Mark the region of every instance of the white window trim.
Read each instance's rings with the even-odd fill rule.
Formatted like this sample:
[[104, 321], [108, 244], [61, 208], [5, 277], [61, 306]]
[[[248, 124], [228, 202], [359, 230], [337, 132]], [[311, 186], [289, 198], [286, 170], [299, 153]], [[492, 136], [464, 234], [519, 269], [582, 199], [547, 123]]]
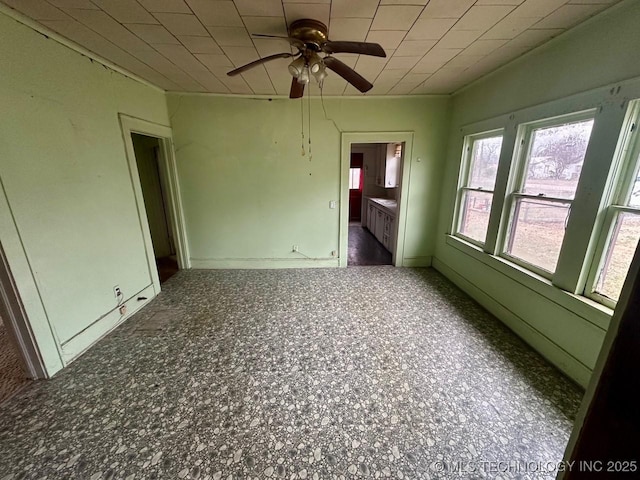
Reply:
[[599, 232], [597, 245], [593, 255], [583, 295], [611, 308], [615, 308], [617, 303], [615, 300], [596, 292], [595, 287], [603, 268], [614, 228], [620, 213], [627, 212], [640, 214], [640, 207], [631, 207], [627, 205], [636, 177], [640, 171], [640, 133], [640, 99], [632, 102], [628, 110], [628, 115], [620, 135], [619, 146], [613, 159], [615, 172], [610, 183], [604, 210], [604, 218], [603, 225]]
[[470, 238], [459, 231], [463, 212], [462, 204], [465, 191], [471, 191], [483, 193], [489, 193], [493, 195], [492, 203], [495, 199], [495, 187], [491, 190], [465, 186], [468, 182], [470, 173], [471, 160], [474, 142], [488, 138], [501, 137], [504, 143], [504, 128], [499, 128], [465, 135], [463, 145], [463, 150], [458, 178], [453, 221], [451, 230], [453, 235], [481, 248], [485, 246], [486, 240], [483, 242]]
[[[513, 215], [517, 198], [528, 198], [564, 204], [568, 204], [571, 216], [571, 209], [574, 199], [526, 194], [522, 192], [526, 180], [525, 175], [529, 164], [532, 145], [532, 134], [534, 130], [589, 120], [595, 120], [596, 108], [546, 118], [518, 125], [518, 132], [516, 138], [516, 147], [513, 154], [512, 163], [516, 165], [512, 170], [512, 174], [507, 185], [507, 192], [497, 244], [498, 256], [506, 259], [515, 264], [549, 280], [553, 278], [555, 272], [550, 272], [542, 268], [510, 254], [506, 250], [509, 236], [513, 228]], [[561, 263], [559, 257], [557, 265]]]

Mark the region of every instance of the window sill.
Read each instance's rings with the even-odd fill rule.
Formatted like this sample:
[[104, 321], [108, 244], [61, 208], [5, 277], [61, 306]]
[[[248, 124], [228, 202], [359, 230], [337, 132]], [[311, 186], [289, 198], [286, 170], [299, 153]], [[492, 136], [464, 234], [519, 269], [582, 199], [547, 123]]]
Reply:
[[562, 290], [552, 284], [550, 280], [526, 269], [504, 258], [486, 253], [479, 247], [447, 233], [445, 242], [450, 246], [469, 256], [517, 282], [551, 301], [581, 317], [596, 326], [604, 330], [608, 328], [613, 313], [612, 309], [589, 298]]

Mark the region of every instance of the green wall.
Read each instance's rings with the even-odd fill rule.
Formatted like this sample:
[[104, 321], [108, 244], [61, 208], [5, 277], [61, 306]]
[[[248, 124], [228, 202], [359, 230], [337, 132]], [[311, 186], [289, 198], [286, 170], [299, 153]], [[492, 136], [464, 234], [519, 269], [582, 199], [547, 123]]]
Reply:
[[[407, 226], [404, 257], [428, 264], [434, 249], [437, 206], [448, 122], [448, 97], [340, 99], [325, 97], [326, 119], [319, 98], [311, 100], [311, 157], [301, 155], [301, 102], [280, 98], [275, 99], [169, 94], [168, 99], [191, 255], [193, 266], [202, 268], [233, 267], [262, 267], [331, 265], [332, 252], [338, 250], [339, 234], [339, 208], [329, 209], [330, 200], [339, 201], [340, 182], [341, 132], [375, 132], [414, 131], [414, 137], [408, 195]], [[308, 150], [308, 100], [304, 98], [305, 150]], [[294, 244], [299, 246], [300, 255], [291, 251]]]
[[[455, 95], [453, 99], [452, 123], [444, 181], [434, 266], [457, 283], [556, 365], [582, 385], [586, 385], [603, 341], [610, 314], [591, 304], [549, 285], [484, 254], [475, 255], [471, 249], [462, 248], [449, 240], [446, 234], [450, 233], [463, 138], [462, 127], [503, 115], [506, 125], [509, 115], [517, 116], [525, 109], [534, 109], [544, 118], [546, 112], [550, 116], [560, 102], [574, 110], [599, 105], [611, 110], [623, 107], [627, 94], [624, 83], [614, 96], [608, 89], [597, 88], [640, 77], [637, 47], [640, 43], [640, 2], [624, 2], [618, 6], [493, 73]], [[613, 129], [611, 141], [614, 146], [617, 132]], [[611, 162], [610, 156], [601, 161]]]
[[54, 373], [102, 334], [100, 322], [119, 318], [113, 287], [119, 284], [126, 300], [151, 283], [118, 114], [122, 113], [164, 124], [169, 124], [164, 93], [116, 73], [0, 13], [0, 95], [2, 102], [0, 121], [0, 172], [2, 187], [0, 194], [0, 239], [50, 375]]

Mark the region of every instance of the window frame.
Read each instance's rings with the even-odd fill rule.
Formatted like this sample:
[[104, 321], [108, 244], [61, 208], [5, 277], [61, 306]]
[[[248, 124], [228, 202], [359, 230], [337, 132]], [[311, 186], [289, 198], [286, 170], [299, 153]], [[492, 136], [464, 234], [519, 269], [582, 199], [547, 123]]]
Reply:
[[640, 206], [629, 206], [630, 198], [637, 177], [640, 173], [640, 123], [640, 99], [636, 99], [630, 103], [628, 116], [619, 135], [619, 145], [613, 159], [614, 173], [608, 187], [608, 191], [605, 196], [606, 202], [603, 208], [603, 221], [601, 229], [597, 233], [597, 243], [588, 272], [587, 280], [582, 295], [613, 309], [617, 306], [617, 301], [595, 291], [596, 285], [604, 266], [614, 230], [620, 214], [626, 212], [640, 215]]
[[[562, 241], [566, 238], [567, 225], [572, 212], [572, 207], [580, 186], [578, 182], [573, 200], [559, 197], [552, 197], [542, 194], [528, 194], [523, 192], [526, 180], [526, 176], [531, 158], [531, 151], [533, 147], [533, 132], [540, 129], [592, 120], [595, 127], [597, 109], [592, 108], [585, 110], [554, 116], [519, 124], [516, 136], [516, 147], [513, 152], [511, 163], [514, 167], [508, 182], [496, 248], [497, 255], [502, 258], [551, 281], [557, 270], [562, 252], [561, 248], [555, 270], [551, 272], [508, 253], [506, 249], [514, 227], [515, 210], [518, 199], [528, 199], [551, 203], [568, 204], [568, 213], [565, 222], [565, 234]], [[593, 136], [593, 127], [590, 136], [585, 153], [585, 162]]]
[[464, 209], [463, 204], [465, 193], [469, 191], [481, 193], [487, 193], [492, 195], [492, 206], [495, 199], [496, 184], [498, 176], [498, 171], [496, 171], [496, 178], [494, 182], [494, 188], [490, 190], [481, 187], [477, 188], [465, 186], [469, 182], [474, 142], [488, 138], [501, 137], [501, 149], [499, 157], [499, 162], [502, 155], [502, 148], [504, 144], [505, 136], [505, 128], [498, 128], [471, 134], [465, 135], [463, 142], [463, 148], [456, 192], [455, 208], [452, 225], [452, 235], [476, 246], [480, 248], [484, 248], [487, 242], [489, 222], [487, 226], [487, 233], [483, 242], [472, 238], [460, 232]]

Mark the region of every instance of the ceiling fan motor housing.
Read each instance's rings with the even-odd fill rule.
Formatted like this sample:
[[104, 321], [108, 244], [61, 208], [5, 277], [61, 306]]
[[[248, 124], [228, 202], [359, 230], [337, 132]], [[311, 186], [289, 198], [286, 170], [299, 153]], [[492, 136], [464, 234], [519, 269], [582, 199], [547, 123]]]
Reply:
[[310, 50], [317, 52], [321, 51], [321, 45], [328, 41], [327, 29], [326, 25], [319, 21], [311, 19], [302, 19], [293, 22], [290, 26], [289, 31], [289, 36], [302, 42]]

